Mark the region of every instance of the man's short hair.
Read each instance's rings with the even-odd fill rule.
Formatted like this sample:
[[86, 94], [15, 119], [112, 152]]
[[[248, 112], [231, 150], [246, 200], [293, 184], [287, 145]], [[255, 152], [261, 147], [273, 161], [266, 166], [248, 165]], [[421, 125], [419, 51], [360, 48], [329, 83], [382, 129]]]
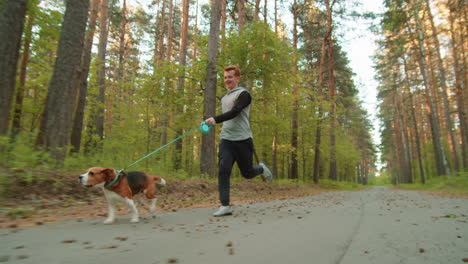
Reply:
[[235, 72], [234, 76], [235, 75], [236, 76], [240, 76], [241, 74], [241, 73], [240, 69], [236, 66], [227, 66], [229, 67], [225, 67], [224, 70], [226, 72], [234, 70]]

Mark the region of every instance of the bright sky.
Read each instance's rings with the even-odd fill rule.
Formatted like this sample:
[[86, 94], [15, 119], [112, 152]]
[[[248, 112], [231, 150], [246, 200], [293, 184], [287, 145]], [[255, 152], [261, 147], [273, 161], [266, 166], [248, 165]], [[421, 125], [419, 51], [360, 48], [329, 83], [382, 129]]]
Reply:
[[[375, 42], [378, 38], [369, 30], [372, 20], [358, 19], [349, 19], [345, 21], [341, 21], [341, 27], [336, 27], [340, 34], [339, 41], [342, 47], [347, 54], [350, 63], [350, 67], [356, 75], [353, 80], [359, 91], [359, 97], [363, 103], [363, 106], [367, 111], [374, 127], [372, 134], [374, 144], [378, 147], [381, 143], [380, 136], [380, 125], [377, 116], [377, 89], [378, 83], [374, 79], [375, 73], [373, 67], [372, 57], [377, 47]], [[359, 3], [360, 7], [350, 7], [350, 11], [354, 10], [358, 12], [373, 12], [379, 14], [384, 12], [383, 0], [345, 0], [348, 5], [350, 2]], [[286, 25], [292, 25], [292, 19], [285, 14], [284, 19], [291, 19]], [[379, 161], [380, 157], [380, 152], [376, 165], [380, 170], [381, 166]], [[291, 4], [285, 4], [286, 8]], [[373, 21], [375, 23], [378, 21]]]
[[[350, 66], [356, 75], [354, 80], [359, 90], [359, 98], [363, 101], [363, 106], [368, 112], [374, 126], [374, 129], [372, 134], [374, 143], [377, 147], [381, 144], [380, 135], [380, 126], [377, 117], [377, 90], [378, 82], [374, 79], [375, 73], [371, 56], [373, 56], [377, 47], [375, 42], [377, 38], [369, 29], [370, 23], [363, 20], [357, 20], [353, 21], [347, 21], [344, 36], [342, 43], [343, 49], [347, 52], [350, 62]], [[363, 4], [358, 11], [365, 12], [374, 12], [379, 14], [384, 13], [383, 0], [355, 0]], [[381, 166], [380, 161], [376, 165], [380, 170]]]

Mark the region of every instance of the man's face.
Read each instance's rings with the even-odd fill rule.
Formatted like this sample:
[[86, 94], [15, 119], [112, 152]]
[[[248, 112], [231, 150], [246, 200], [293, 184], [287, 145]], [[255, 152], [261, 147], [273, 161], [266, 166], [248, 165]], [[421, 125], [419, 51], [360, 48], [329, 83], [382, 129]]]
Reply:
[[231, 90], [237, 87], [240, 79], [240, 76], [235, 76], [235, 71], [233, 70], [229, 71], [225, 71], [224, 74], [224, 82], [228, 90]]

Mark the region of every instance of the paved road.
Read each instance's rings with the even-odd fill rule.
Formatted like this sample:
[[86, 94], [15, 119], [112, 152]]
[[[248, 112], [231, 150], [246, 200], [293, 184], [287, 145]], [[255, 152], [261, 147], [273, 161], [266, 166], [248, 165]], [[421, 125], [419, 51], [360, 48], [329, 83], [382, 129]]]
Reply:
[[395, 191], [381, 186], [357, 192], [343, 192], [329, 193], [293, 200], [276, 201], [264, 203], [237, 205], [233, 216], [218, 218], [210, 217], [215, 208], [183, 210], [169, 213], [160, 213], [156, 219], [146, 219], [137, 224], [128, 224], [128, 218], [120, 218], [114, 225], [104, 225], [100, 223], [103, 219], [64, 222], [16, 231], [8, 229], [0, 229], [0, 262], [45, 264], [64, 263], [130, 263], [134, 264], [173, 263], [217, 264], [222, 263], [285, 264], [302, 263], [334, 264], [397, 263], [420, 264], [435, 263], [464, 263], [463, 259], [468, 257], [468, 199], [442, 198], [415, 192]]

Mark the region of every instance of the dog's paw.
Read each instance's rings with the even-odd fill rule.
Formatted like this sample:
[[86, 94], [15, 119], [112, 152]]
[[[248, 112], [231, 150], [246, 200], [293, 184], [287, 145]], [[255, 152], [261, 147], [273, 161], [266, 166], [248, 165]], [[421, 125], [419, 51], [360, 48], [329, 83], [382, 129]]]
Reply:
[[114, 223], [114, 219], [107, 219], [102, 223], [105, 224], [110, 224]]

